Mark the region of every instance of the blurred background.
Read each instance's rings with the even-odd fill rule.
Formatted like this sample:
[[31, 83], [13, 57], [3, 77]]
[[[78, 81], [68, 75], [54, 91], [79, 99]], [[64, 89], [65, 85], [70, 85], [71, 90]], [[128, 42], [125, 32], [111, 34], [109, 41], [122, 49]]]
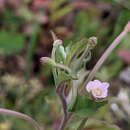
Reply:
[[[92, 53], [92, 58], [86, 65], [86, 70], [91, 70], [104, 51], [117, 36], [121, 32], [123, 28], [130, 19], [130, 0], [51, 0], [0, 0], [0, 107], [22, 112], [30, 116], [38, 122], [42, 126], [43, 130], [51, 130], [53, 127], [55, 130], [60, 121], [61, 116], [60, 109], [60, 103], [57, 96], [56, 96], [54, 83], [51, 71], [47, 66], [41, 64], [39, 59], [43, 56], [50, 56], [53, 40], [50, 31], [53, 30], [56, 34], [58, 38], [62, 39], [65, 46], [72, 41], [75, 42], [85, 37], [98, 36], [98, 43]], [[87, 130], [115, 130], [119, 127], [123, 130], [130, 130], [130, 34], [128, 34], [116, 49], [113, 51], [100, 70], [96, 75], [96, 78], [102, 81], [108, 81], [111, 85], [109, 95], [110, 99], [110, 103], [99, 110], [97, 114], [93, 115], [92, 119], [88, 121], [88, 126]], [[8, 116], [0, 116], [0, 130], [33, 130], [32, 126], [26, 121]], [[70, 122], [71, 130], [75, 130], [73, 127], [76, 122]], [[98, 119], [110, 123], [104, 126], [104, 122], [98, 123]], [[76, 118], [76, 119], [78, 123], [78, 116]], [[96, 124], [94, 119], [96, 119], [97, 123]], [[111, 125], [109, 124], [114, 124], [118, 126]]]

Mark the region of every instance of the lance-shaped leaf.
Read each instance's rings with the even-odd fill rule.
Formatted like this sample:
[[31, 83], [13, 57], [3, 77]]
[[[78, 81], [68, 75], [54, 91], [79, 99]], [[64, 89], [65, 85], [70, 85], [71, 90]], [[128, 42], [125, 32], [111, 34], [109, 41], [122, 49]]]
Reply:
[[75, 71], [80, 70], [78, 69], [84, 67], [82, 65], [86, 64], [84, 63], [87, 62], [89, 59], [90, 61], [91, 55], [90, 56], [91, 52], [90, 53], [91, 49], [93, 49], [97, 43], [97, 38], [95, 37], [91, 37], [88, 39], [88, 43], [87, 46], [83, 52], [83, 53], [79, 55], [78, 60], [77, 58], [76, 63], [71, 64], [75, 67], [72, 67]]
[[70, 64], [74, 59], [75, 58], [85, 49], [88, 41], [88, 39], [84, 39], [80, 41], [74, 44], [74, 43], [69, 44], [66, 49], [67, 53], [67, 56], [65, 62], [66, 65]]
[[85, 129], [89, 129], [90, 128], [96, 130], [121, 130], [117, 125], [109, 123], [105, 121], [93, 119], [89, 119], [87, 122], [87, 126], [86, 124]]
[[58, 74], [57, 83], [58, 84], [59, 84], [64, 81], [74, 80], [78, 78], [75, 76], [76, 77], [71, 77], [73, 76], [66, 73], [63, 71], [62, 73], [62, 71]]
[[87, 55], [89, 50], [93, 49], [95, 46], [97, 42], [97, 38], [95, 37], [91, 37], [88, 39], [84, 39], [79, 42], [78, 42], [74, 44], [72, 43], [73, 44], [68, 44], [70, 45], [66, 48], [67, 54], [67, 58], [66, 56], [65, 64], [71, 66], [73, 62], [74, 61], [81, 56], [81, 60], [80, 58], [81, 61], [78, 62], [82, 63], [81, 62]]
[[91, 100], [86, 98], [85, 96], [79, 96], [78, 95], [77, 100], [75, 104], [76, 105], [74, 105], [72, 110], [68, 110], [71, 112], [73, 112], [77, 115], [83, 118], [90, 116], [97, 111], [97, 109], [105, 105], [106, 103], [107, 105], [107, 101], [97, 102]]
[[82, 69], [84, 66], [85, 68], [86, 63], [91, 59], [91, 51], [89, 51], [88, 54], [88, 56], [87, 56], [81, 61], [79, 65], [78, 64], [80, 60], [80, 58], [74, 61], [72, 67], [72, 69], [77, 71], [78, 69], [78, 71]]
[[[65, 73], [66, 71], [66, 73], [70, 79], [77, 80], [78, 78], [77, 74], [72, 71], [73, 70], [63, 64], [58, 64], [58, 63], [54, 66], [58, 69], [64, 70]], [[59, 75], [58, 74], [58, 76], [59, 76]]]

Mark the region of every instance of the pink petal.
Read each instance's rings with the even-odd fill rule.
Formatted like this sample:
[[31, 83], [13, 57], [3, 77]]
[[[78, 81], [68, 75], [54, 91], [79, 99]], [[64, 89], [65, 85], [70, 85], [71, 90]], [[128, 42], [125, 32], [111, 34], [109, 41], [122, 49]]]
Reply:
[[106, 89], [110, 86], [109, 83], [105, 82], [104, 83], [103, 81], [102, 86]]
[[101, 97], [104, 98], [108, 96], [108, 90], [107, 89], [103, 92], [102, 93]]
[[[109, 83], [105, 82], [101, 82], [98, 80], [93, 80], [95, 81], [91, 81], [87, 84], [86, 89], [88, 92], [92, 92], [93, 97], [96, 98], [103, 98], [107, 97], [108, 93], [108, 91]], [[95, 92], [91, 90], [97, 89], [97, 88], [101, 90], [102, 94], [101, 92], [101, 95], [97, 96], [96, 93], [93, 93]]]
[[94, 83], [95, 82], [91, 81], [87, 84], [86, 89], [89, 93], [92, 89], [94, 85]]

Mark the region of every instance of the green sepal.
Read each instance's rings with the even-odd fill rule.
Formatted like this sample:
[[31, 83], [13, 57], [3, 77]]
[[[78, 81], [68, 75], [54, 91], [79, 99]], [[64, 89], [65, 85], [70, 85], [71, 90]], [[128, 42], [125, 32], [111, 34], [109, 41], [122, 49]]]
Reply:
[[83, 118], [88, 117], [90, 116], [98, 110], [98, 109], [108, 103], [106, 102], [108, 101], [96, 102], [94, 101], [85, 97], [86, 96], [79, 96], [78, 95], [77, 100], [74, 106], [73, 105], [73, 109], [70, 111], [68, 112], [73, 112], [77, 115]]
[[[80, 65], [77, 67], [77, 63], [78, 63], [79, 59], [75, 60], [75, 62], [73, 63], [72, 68], [74, 71], [78, 71], [81, 70], [83, 67], [85, 67], [86, 64], [91, 59], [91, 51], [89, 51], [88, 56], [87, 55], [85, 59], [83, 59], [83, 61], [80, 63]], [[77, 67], [77, 68], [76, 68]]]
[[55, 34], [52, 30], [51, 33], [51, 34], [54, 41], [57, 39]]
[[55, 58], [57, 63], [64, 63], [64, 61], [66, 57], [66, 53], [63, 46], [61, 44], [56, 50], [56, 54]]
[[64, 72], [60, 72], [58, 75], [57, 82], [56, 83], [57, 85], [64, 81], [67, 81], [71, 79], [71, 77], [67, 74]]
[[78, 80], [78, 77], [76, 73], [72, 72], [68, 75], [70, 76], [72, 80]]
[[58, 84], [62, 82], [62, 81], [73, 80], [77, 80], [78, 78], [76, 74], [72, 73], [68, 74], [63, 71], [60, 71], [58, 74], [58, 76], [56, 84]]
[[74, 43], [69, 44], [66, 49], [67, 54], [65, 62], [65, 65], [67, 65], [75, 59], [84, 51], [87, 46], [88, 42], [88, 39], [84, 39], [80, 41], [74, 44]]

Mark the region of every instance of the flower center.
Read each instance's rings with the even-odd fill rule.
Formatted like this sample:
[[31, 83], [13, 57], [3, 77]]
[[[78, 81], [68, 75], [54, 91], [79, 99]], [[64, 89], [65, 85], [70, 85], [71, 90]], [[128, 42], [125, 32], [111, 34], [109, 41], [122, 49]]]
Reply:
[[101, 96], [102, 93], [100, 89], [98, 88], [92, 90], [93, 92], [93, 94], [94, 92], [96, 96]]

